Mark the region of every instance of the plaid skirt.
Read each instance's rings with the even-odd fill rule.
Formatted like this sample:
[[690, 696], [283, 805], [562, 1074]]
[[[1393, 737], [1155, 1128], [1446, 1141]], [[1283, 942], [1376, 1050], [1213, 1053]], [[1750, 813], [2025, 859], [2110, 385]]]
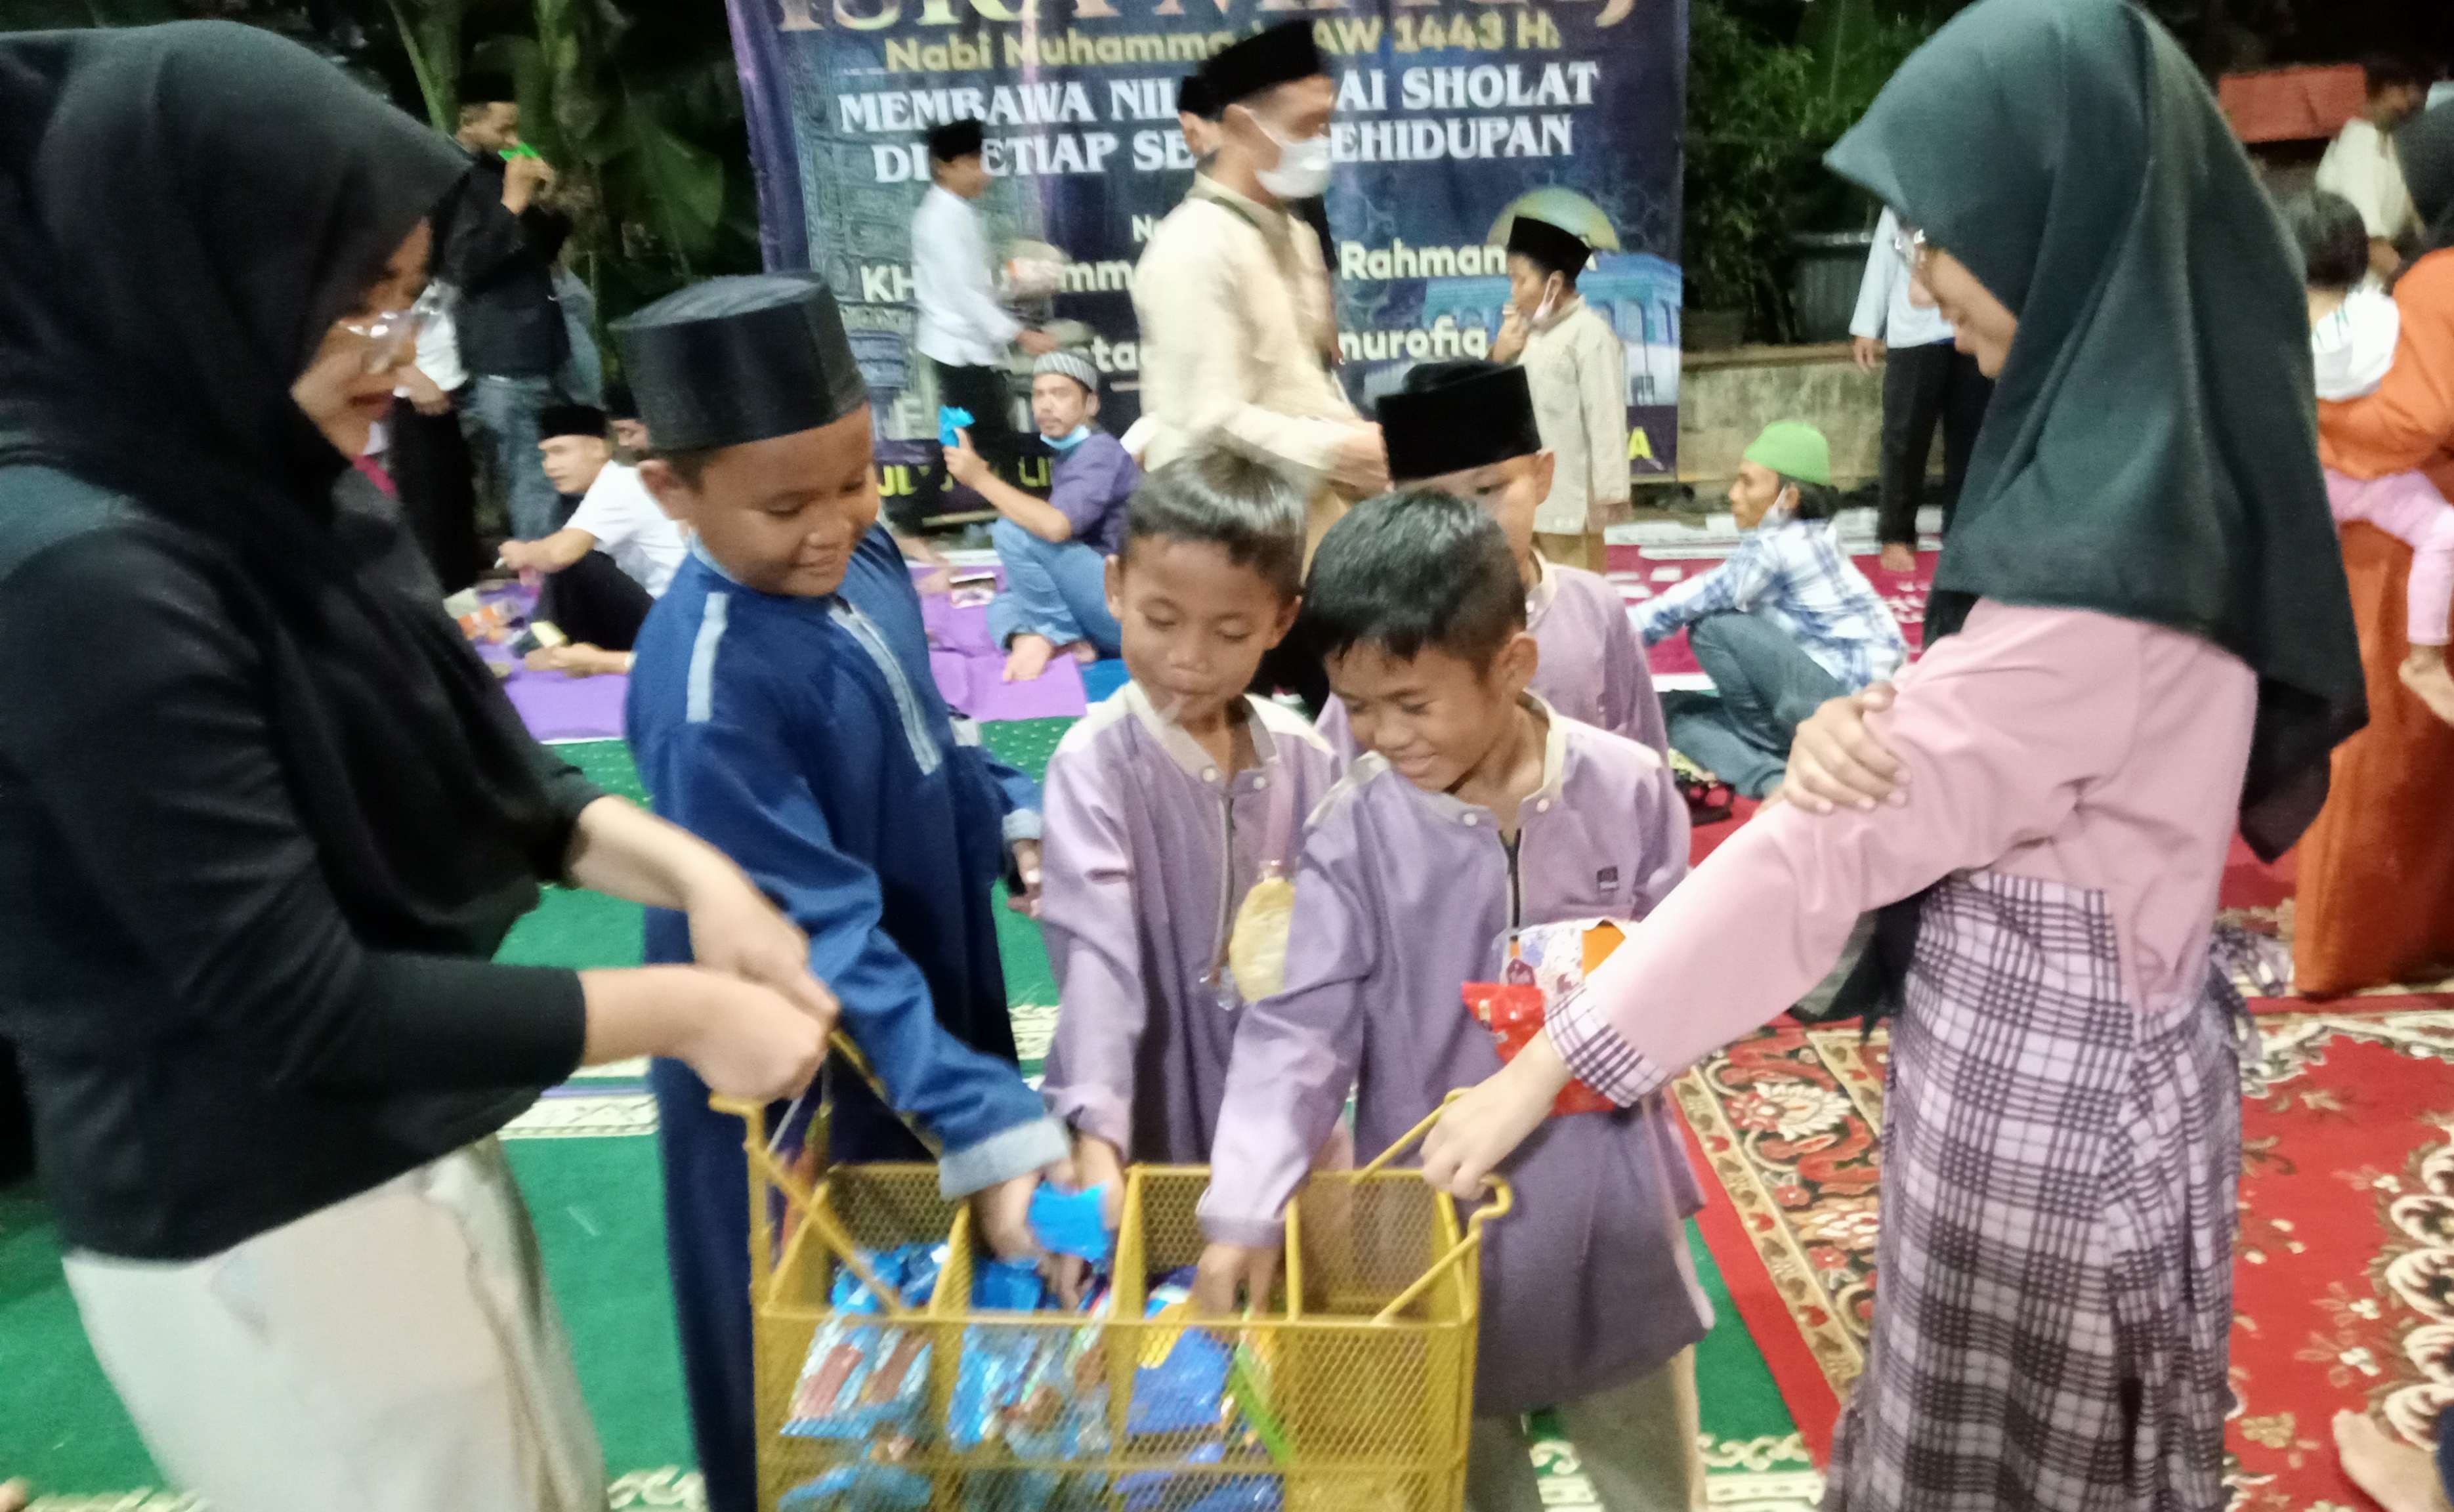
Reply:
[[2218, 1512], [2227, 1501], [2222, 1474], [2240, 1126], [2239, 1067], [2246, 1011], [2220, 973], [2198, 998], [2153, 1017], [2123, 997], [2114, 924], [2103, 895], [2045, 880], [1980, 873], [1950, 878], [1929, 897], [1891, 1046], [1882, 1158], [1877, 1291], [1864, 1372], [1840, 1418], [1824, 1505], [1828, 1512]]

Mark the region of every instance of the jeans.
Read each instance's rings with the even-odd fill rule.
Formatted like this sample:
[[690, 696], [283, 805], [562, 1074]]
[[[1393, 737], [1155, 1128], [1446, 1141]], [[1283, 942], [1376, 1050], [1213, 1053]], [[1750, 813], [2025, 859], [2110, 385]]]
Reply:
[[1975, 359], [1946, 342], [1891, 350], [1886, 355], [1883, 379], [1879, 539], [1886, 544], [1916, 544], [1916, 514], [1922, 500], [1931, 446], [1938, 420], [1944, 434], [1946, 497], [1943, 527], [1946, 534], [1994, 386], [1978, 370]]
[[1746, 614], [1721, 614], [1700, 620], [1689, 629], [1691, 650], [1715, 685], [1715, 692], [1671, 691], [1661, 696], [1671, 746], [1716, 774], [1740, 795], [1760, 798], [1780, 781], [1797, 727], [1826, 700], [1850, 691], [1806, 654], [1791, 635], [1765, 618]]
[[1086, 640], [1104, 657], [1120, 654], [1120, 627], [1105, 602], [1105, 556], [1095, 547], [1078, 540], [1056, 543], [1045, 540], [1002, 516], [992, 527], [991, 535], [1006, 575], [1006, 590], [994, 599], [988, 609], [989, 627], [996, 643], [1002, 646], [1017, 634], [1037, 634], [1058, 647]]
[[539, 443], [539, 416], [554, 401], [553, 381], [548, 377], [478, 374], [467, 388], [464, 414], [473, 443], [484, 451], [491, 469], [492, 488], [502, 500], [513, 537], [530, 541], [553, 534], [558, 523], [557, 492], [543, 471]]

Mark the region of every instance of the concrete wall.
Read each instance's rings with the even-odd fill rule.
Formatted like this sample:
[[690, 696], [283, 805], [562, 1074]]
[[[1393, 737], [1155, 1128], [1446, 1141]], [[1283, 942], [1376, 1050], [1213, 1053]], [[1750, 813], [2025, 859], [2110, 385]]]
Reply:
[[1720, 484], [1735, 476], [1744, 449], [1767, 423], [1782, 419], [1804, 420], [1820, 428], [1831, 444], [1836, 483], [1845, 490], [1875, 477], [1879, 467], [1881, 406], [1880, 374], [1861, 373], [1851, 359], [1847, 343], [1800, 347], [1744, 347], [1726, 352], [1686, 353], [1680, 381], [1679, 480], [1697, 485]]

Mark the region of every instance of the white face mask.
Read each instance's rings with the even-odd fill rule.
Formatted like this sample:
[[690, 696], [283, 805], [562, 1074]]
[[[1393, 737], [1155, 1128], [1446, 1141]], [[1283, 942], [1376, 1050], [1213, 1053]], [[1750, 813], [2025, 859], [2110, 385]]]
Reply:
[[1539, 326], [1549, 319], [1559, 306], [1560, 287], [1546, 279], [1543, 297], [1530, 318], [1532, 324]]
[[1326, 134], [1293, 142], [1280, 139], [1265, 123], [1259, 123], [1262, 131], [1278, 148], [1277, 167], [1257, 171], [1257, 177], [1263, 188], [1279, 200], [1303, 200], [1320, 195], [1328, 186], [1333, 167], [1331, 144]]

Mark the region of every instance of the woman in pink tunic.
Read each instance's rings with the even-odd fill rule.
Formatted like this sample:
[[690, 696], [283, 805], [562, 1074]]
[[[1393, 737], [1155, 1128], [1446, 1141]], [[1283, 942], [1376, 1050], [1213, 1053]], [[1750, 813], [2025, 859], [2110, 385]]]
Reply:
[[2207, 931], [2234, 823], [2268, 852], [2287, 846], [2323, 798], [2327, 750], [2363, 716], [2359, 659], [2315, 447], [2298, 263], [2196, 71], [2156, 23], [2119, 0], [1983, 0], [1915, 55], [1829, 161], [1897, 211], [1923, 285], [1998, 388], [1938, 581], [1940, 643], [1904, 677], [1880, 733], [1906, 766], [1902, 805], [1823, 816], [1779, 805], [1718, 850], [1554, 1018], [1546, 1039], [1457, 1106], [1426, 1147], [1434, 1179], [1470, 1188], [1570, 1074], [1629, 1101], [1793, 1003], [1832, 965], [1861, 913], [1887, 905], [1899, 1012], [1888, 1068], [1878, 1296], [1864, 1371], [1837, 1435], [1827, 1507], [1966, 1511], [2220, 1508], [2239, 1113], [2240, 1002], [2208, 962]]

